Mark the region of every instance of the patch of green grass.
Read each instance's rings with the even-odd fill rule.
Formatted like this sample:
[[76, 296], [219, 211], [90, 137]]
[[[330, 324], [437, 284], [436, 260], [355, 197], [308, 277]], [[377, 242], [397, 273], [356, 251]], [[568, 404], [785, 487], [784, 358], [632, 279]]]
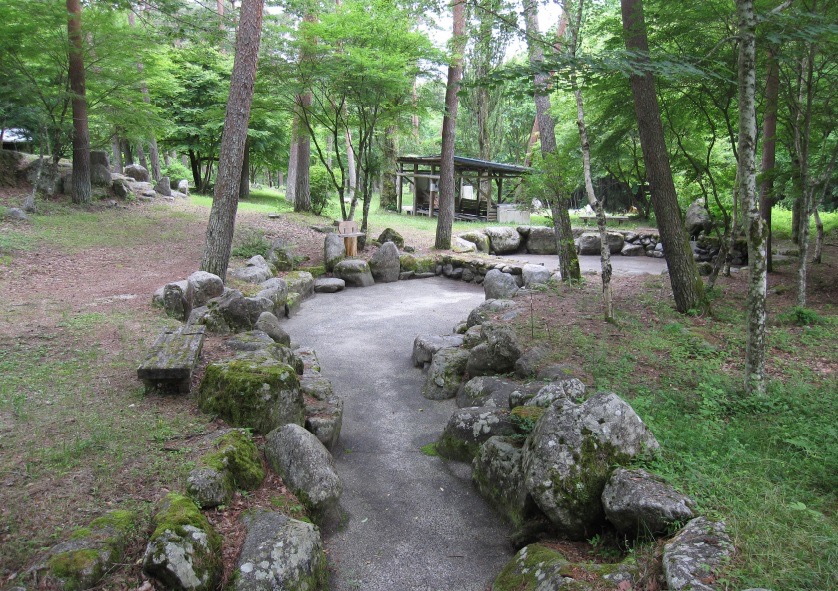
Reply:
[[[792, 234], [792, 211], [776, 205], [772, 210], [771, 230], [773, 238], [784, 239], [790, 239]], [[838, 211], [832, 212], [818, 212], [824, 227], [824, 233], [828, 235], [834, 232], [838, 229]], [[810, 231], [813, 241], [816, 229], [813, 215], [810, 221]]]
[[248, 259], [254, 256], [259, 255], [266, 257], [271, 246], [265, 235], [264, 231], [257, 229], [249, 228], [245, 226], [241, 226], [235, 234], [234, 239], [234, 245], [231, 252], [232, 256]]
[[433, 442], [420, 447], [420, 452], [427, 456], [432, 457], [438, 457], [439, 455], [435, 442]]

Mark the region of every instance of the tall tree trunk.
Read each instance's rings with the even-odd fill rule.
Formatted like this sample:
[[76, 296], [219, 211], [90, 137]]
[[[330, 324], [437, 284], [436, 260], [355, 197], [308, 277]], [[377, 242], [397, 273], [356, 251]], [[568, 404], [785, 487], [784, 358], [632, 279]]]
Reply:
[[122, 139], [121, 142], [122, 147], [122, 151], [125, 156], [125, 166], [134, 164], [133, 149], [130, 141], [126, 139]]
[[777, 113], [779, 90], [779, 69], [775, 47], [770, 47], [768, 51], [768, 68], [766, 84], [762, 136], [763, 140], [761, 161], [760, 210], [768, 232], [766, 241], [767, 271], [772, 272], [772, 257], [771, 248], [772, 244], [771, 217], [774, 200], [773, 192], [776, 144]]
[[299, 139], [297, 135], [298, 131], [298, 121], [295, 115], [293, 126], [289, 154], [289, 159], [286, 183], [285, 184], [285, 194], [287, 202], [293, 204], [295, 201], [295, 195], [297, 168], [298, 148], [298, 143]]
[[243, 161], [241, 171], [239, 190], [239, 200], [246, 199], [250, 196], [250, 174], [249, 176], [250, 162], [249, 156], [250, 150], [250, 145], [249, 138], [246, 137], [243, 155]]
[[[692, 310], [701, 310], [706, 306], [704, 284], [698, 273], [683, 222], [671, 171], [670, 165], [655, 87], [655, 81], [650, 71], [639, 73], [635, 68], [630, 76], [630, 81], [647, 177], [650, 185], [651, 200], [665, 252], [668, 270], [677, 310], [682, 313]], [[642, 0], [621, 0], [622, 17], [626, 48], [631, 52], [638, 52], [641, 62], [647, 62], [649, 50]]]
[[[581, 274], [576, 249], [573, 238], [569, 215], [569, 196], [563, 194], [557, 185], [555, 194], [550, 197], [550, 205], [552, 216], [562, 280], [567, 282], [580, 280]], [[551, 108], [549, 93], [549, 76], [545, 73], [539, 72], [534, 75], [534, 100], [542, 154], [545, 158], [545, 166], [558, 166], [555, 156], [556, 150], [555, 123], [550, 112]], [[543, 50], [537, 41], [539, 34], [537, 0], [524, 0], [524, 9], [530, 65], [538, 71], [544, 59]], [[564, 13], [559, 25], [558, 36], [562, 35], [567, 25], [566, 17]]]
[[111, 139], [111, 146], [113, 158], [112, 167], [113, 172], [122, 173], [123, 169], [122, 153], [120, 145], [120, 141], [118, 136], [115, 132]]
[[381, 180], [380, 205], [382, 209], [395, 211], [398, 205], [397, 194], [397, 184], [401, 180], [396, 176], [397, 156], [398, 151], [397, 140], [397, 130], [395, 126], [391, 126], [386, 129], [383, 141], [384, 167]]
[[[809, 160], [813, 95], [814, 91], [813, 86], [815, 46], [811, 43], [806, 43], [807, 54], [801, 64], [801, 88], [798, 114], [803, 116], [798, 118], [795, 127], [795, 150], [798, 154], [800, 161], [800, 179], [802, 191], [800, 197], [801, 202], [798, 237], [799, 252], [798, 283], [798, 307], [805, 307], [807, 299], [807, 288], [808, 256], [810, 237], [809, 229], [815, 188], [811, 178]], [[813, 12], [816, 5], [816, 1], [812, 6]]]
[[136, 146], [136, 151], [139, 162], [142, 167], [148, 170], [149, 168], [142, 142], [138, 142]]
[[[588, 201], [595, 210], [601, 245], [601, 273], [603, 304], [603, 314], [606, 321], [613, 321], [613, 310], [611, 282], [612, 270], [606, 225], [606, 219], [602, 200], [596, 198], [592, 180], [591, 168], [590, 145], [585, 122], [584, 104], [582, 93], [575, 70], [571, 70], [570, 78], [577, 108], [577, 124], [583, 159], [583, 168], [585, 188]], [[578, 47], [580, 42], [581, 26], [584, 7], [584, 0], [578, 0], [578, 10], [571, 26], [571, 59], [575, 60]], [[562, 1], [562, 10], [567, 14], [566, 2]]]
[[189, 160], [189, 166], [191, 170], [193, 178], [193, 182], [196, 190], [200, 192], [202, 185], [200, 162], [199, 156], [190, 148], [188, 152]]
[[170, 166], [171, 160], [169, 152], [164, 150], [163, 154], [164, 158], [164, 166], [168, 168]]
[[73, 203], [87, 203], [91, 201], [90, 158], [90, 143], [86, 97], [82, 28], [82, 10], [80, 0], [66, 0], [66, 6], [68, 13], [68, 36], [70, 44], [69, 55], [69, 73], [70, 87], [73, 94], [72, 106], [74, 130], [73, 138], [72, 197]]
[[[302, 130], [298, 138], [297, 145], [296, 176], [295, 177], [294, 200], [294, 211], [301, 212], [307, 212], [311, 210], [310, 187], [310, 163], [311, 157], [310, 136], [307, 130]], [[301, 109], [307, 109], [311, 107], [312, 101], [312, 97], [311, 93], [306, 93], [298, 97]]]
[[738, 98], [739, 103], [738, 160], [739, 198], [748, 241], [749, 285], [747, 300], [747, 333], [745, 371], [745, 394], [765, 394], [766, 386], [765, 361], [766, 305], [767, 282], [766, 251], [767, 227], [760, 213], [756, 190], [756, 114], [755, 110], [756, 76], [755, 31], [756, 23], [753, 0], [735, 0], [739, 35]]
[[[446, 250], [451, 248], [454, 213], [455, 178], [454, 173], [454, 153], [458, 104], [458, 96], [463, 66], [463, 55], [467, 39], [465, 35], [465, 0], [454, 0], [452, 8], [453, 20], [452, 56], [449, 64], [445, 98], [445, 111], [442, 127], [442, 142], [439, 187], [439, 212], [436, 231], [435, 248]], [[432, 212], [433, 206], [431, 202], [430, 207]]]
[[219, 169], [207, 231], [201, 269], [225, 279], [230, 256], [245, 147], [258, 59], [264, 0], [243, 0], [236, 38], [236, 49], [219, 156]]

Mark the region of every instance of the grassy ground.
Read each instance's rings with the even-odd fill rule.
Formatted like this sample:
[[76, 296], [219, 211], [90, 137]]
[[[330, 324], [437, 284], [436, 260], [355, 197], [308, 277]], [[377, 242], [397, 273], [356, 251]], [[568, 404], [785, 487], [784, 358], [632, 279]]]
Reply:
[[[172, 322], [146, 303], [155, 286], [187, 275], [197, 267], [210, 198], [195, 195], [188, 206], [132, 206], [128, 209], [80, 208], [45, 201], [30, 224], [4, 224], [0, 233], [0, 452], [0, 587], [23, 569], [40, 550], [66, 538], [72, 528], [84, 525], [105, 508], [135, 506], [146, 512], [162, 490], [179, 488], [202, 447], [201, 434], [213, 427], [212, 419], [196, 411], [193, 399], [144, 395], [134, 374], [139, 359], [157, 332]], [[592, 387], [612, 389], [629, 400], [659, 438], [665, 452], [649, 466], [694, 496], [703, 513], [726, 519], [740, 550], [721, 587], [732, 591], [758, 585], [779, 591], [838, 589], [838, 531], [836, 517], [838, 482], [838, 414], [836, 276], [837, 247], [826, 251], [824, 265], [813, 267], [814, 311], [792, 314], [794, 269], [788, 264], [772, 280], [768, 342], [771, 385], [765, 398], [745, 398], [740, 386], [744, 345], [744, 277], [721, 278], [711, 315], [687, 318], [674, 312], [666, 283], [659, 277], [615, 281], [616, 325], [600, 322], [597, 279], [591, 277], [581, 287], [565, 287], [535, 297], [532, 318], [522, 319], [521, 333], [552, 344], [555, 359], [575, 364]], [[294, 214], [276, 192], [257, 192], [239, 207], [243, 219], [266, 219], [273, 212], [302, 227], [336, 218], [334, 207], [324, 219]], [[426, 245], [432, 244], [435, 220], [374, 211], [370, 218], [371, 235], [391, 226]], [[137, 587], [139, 546], [107, 588]], [[774, 212], [775, 233], [787, 231], [782, 213]], [[838, 227], [838, 213], [823, 217], [828, 228]], [[475, 224], [461, 223], [456, 231], [474, 228]]]

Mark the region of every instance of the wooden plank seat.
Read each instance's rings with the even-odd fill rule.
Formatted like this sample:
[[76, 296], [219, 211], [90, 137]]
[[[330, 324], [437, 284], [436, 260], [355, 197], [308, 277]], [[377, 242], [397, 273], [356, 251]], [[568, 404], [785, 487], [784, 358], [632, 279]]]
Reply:
[[[623, 221], [627, 221], [630, 219], [629, 216], [612, 216], [608, 215], [610, 216], [606, 216], [606, 222], [613, 220], [617, 222], [617, 225], [621, 225]], [[596, 221], [598, 217], [594, 216], [577, 216], [585, 223], [583, 224], [587, 226], [590, 221]]]
[[346, 251], [346, 256], [349, 257], [357, 256], [357, 238], [364, 235], [364, 234], [358, 231], [357, 223], [353, 221], [343, 221], [338, 223], [338, 233], [344, 240], [344, 244]]
[[147, 390], [159, 389], [170, 390], [176, 390], [181, 393], [189, 393], [192, 373], [201, 352], [205, 336], [205, 326], [179, 327], [175, 330], [169, 329], [164, 331], [157, 337], [145, 359], [137, 369], [138, 378], [144, 382]]

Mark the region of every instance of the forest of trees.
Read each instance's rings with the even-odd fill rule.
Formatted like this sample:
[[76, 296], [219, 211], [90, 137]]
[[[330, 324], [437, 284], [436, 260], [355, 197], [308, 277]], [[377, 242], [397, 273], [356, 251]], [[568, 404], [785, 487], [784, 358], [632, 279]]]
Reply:
[[[190, 0], [3, 0], [0, 13], [0, 129], [21, 130], [31, 138], [32, 150], [58, 159], [73, 157], [73, 201], [89, 201], [89, 149], [108, 149], [117, 165], [140, 162], [156, 177], [188, 178], [198, 191], [233, 200], [253, 181], [285, 187], [297, 210], [311, 210], [323, 196], [310, 194], [310, 173], [328, 178], [346, 220], [361, 212], [363, 231], [376, 190], [385, 208], [395, 204], [394, 158], [399, 154], [444, 154], [437, 248], [446, 248], [451, 241], [451, 154], [533, 166], [524, 199], [546, 201], [554, 216], [564, 277], [578, 277], [566, 210], [586, 199], [599, 213], [632, 208], [658, 225], [666, 251], [676, 306], [681, 313], [702, 309], [705, 297], [683, 229], [683, 210], [698, 198], [719, 222], [718, 236], [723, 245], [739, 234], [748, 237], [750, 273], [747, 389], [760, 392], [765, 381], [761, 352], [765, 328], [765, 277], [770, 268], [770, 216], [773, 205], [793, 210], [793, 235], [802, 250], [799, 304], [804, 307], [810, 217], [836, 207], [835, 81], [838, 5], [820, 0], [748, 0], [675, 3], [658, 0], [563, 0], [549, 3], [472, 0], [449, 3], [384, 0], [198, 2]], [[243, 113], [233, 62], [246, 57], [255, 75]], [[230, 116], [247, 125], [225, 149], [225, 112], [231, 135], [237, 133]], [[603, 260], [603, 292], [607, 299], [609, 267]]]

